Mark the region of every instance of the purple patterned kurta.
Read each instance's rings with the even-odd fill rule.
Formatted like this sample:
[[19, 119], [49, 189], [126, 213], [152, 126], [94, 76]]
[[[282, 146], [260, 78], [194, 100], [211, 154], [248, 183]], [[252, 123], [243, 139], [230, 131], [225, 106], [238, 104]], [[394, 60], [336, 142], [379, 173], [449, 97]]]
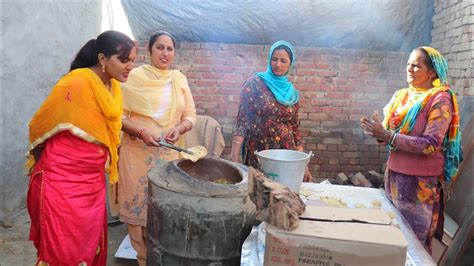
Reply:
[[[427, 166], [421, 164], [416, 166], [410, 165], [410, 169], [401, 167], [401, 163], [405, 163], [400, 154], [418, 154], [423, 158], [428, 158], [440, 150], [452, 117], [452, 104], [450, 97], [446, 97], [439, 95], [432, 104], [420, 112], [419, 119], [416, 120], [415, 129], [418, 123], [426, 123], [420, 134], [412, 135], [397, 135], [394, 145], [396, 149], [390, 156], [399, 151], [397, 160], [389, 160], [388, 166], [385, 175], [385, 185], [386, 193], [389, 198], [400, 211], [407, 221], [427, 251], [431, 254], [431, 245], [432, 239], [436, 232], [443, 227], [443, 222], [444, 202], [442, 189], [443, 181], [443, 176], [422, 176], [402, 173], [392, 170], [391, 167], [396, 167], [408, 173], [413, 172], [424, 172], [422, 168]], [[411, 162], [406, 162], [407, 167]], [[438, 165], [442, 170], [443, 165]]]
[[245, 151], [243, 155], [243, 163], [251, 166], [258, 167], [258, 163], [254, 152], [269, 149], [289, 149], [294, 150], [296, 146], [301, 146], [301, 136], [298, 127], [299, 122], [298, 117], [299, 103], [287, 106], [278, 103], [272, 93], [265, 84], [263, 80], [258, 77], [252, 77], [245, 82], [242, 88], [240, 104], [235, 134], [244, 136]]

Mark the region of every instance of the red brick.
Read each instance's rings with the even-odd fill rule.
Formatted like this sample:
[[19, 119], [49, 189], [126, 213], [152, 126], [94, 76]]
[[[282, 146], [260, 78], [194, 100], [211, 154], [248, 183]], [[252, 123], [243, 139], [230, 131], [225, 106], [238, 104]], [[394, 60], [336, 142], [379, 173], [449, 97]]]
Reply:
[[335, 128], [340, 127], [341, 123], [340, 121], [322, 121], [321, 124], [322, 127]]
[[[264, 71], [262, 70], [258, 70], [254, 67], [248, 66], [248, 64], [244, 65], [246, 66], [234, 66], [234, 73], [239, 73], [243, 74], [248, 77], [250, 77], [253, 73], [258, 72]], [[243, 80], [242, 81], [243, 83]]]
[[327, 138], [323, 138], [323, 143], [326, 144], [342, 144], [342, 139], [340, 138], [329, 138], [325, 137]]
[[217, 94], [222, 90], [215, 88], [195, 88], [195, 90], [194, 91], [199, 94], [206, 94], [204, 95], [213, 94]]
[[349, 165], [350, 163], [350, 159], [346, 158], [340, 158], [339, 161], [341, 165]]
[[321, 165], [321, 169], [322, 171], [335, 172], [340, 172], [341, 170], [341, 166], [339, 165]]
[[226, 63], [226, 59], [222, 58], [214, 57], [208, 57], [206, 58], [205, 59], [205, 63], [211, 65], [224, 65]]
[[303, 95], [304, 97], [308, 98], [312, 98], [312, 99], [316, 98], [321, 99], [325, 98], [325, 94], [326, 94], [325, 92], [305, 91], [304, 90]]
[[298, 115], [301, 122], [302, 121], [307, 120], [308, 118], [308, 113], [301, 111], [300, 111]]
[[363, 152], [363, 155], [362, 156], [366, 158], [377, 158], [381, 155], [377, 152]]
[[305, 144], [305, 149], [308, 150], [312, 150], [312, 151], [317, 149], [317, 144], [316, 144], [309, 143]]
[[240, 87], [242, 84], [242, 82], [231, 81], [227, 80], [217, 80], [217, 86], [224, 88], [238, 88], [238, 91], [236, 91], [236, 94], [240, 94]]
[[350, 159], [349, 160], [349, 164], [352, 165], [359, 165], [359, 159], [357, 158], [352, 158]]
[[349, 67], [351, 70], [352, 71], [356, 71], [363, 72], [368, 71], [368, 66], [365, 64], [350, 64]]
[[338, 151], [337, 146], [339, 145], [335, 144], [327, 144], [327, 150], [330, 151]]
[[311, 105], [316, 106], [331, 106], [331, 101], [324, 99], [311, 99]]
[[343, 165], [340, 167], [340, 171], [349, 172], [356, 172], [360, 170], [360, 166], [358, 165]]
[[340, 151], [344, 152], [349, 150], [349, 145], [345, 144], [338, 144], [337, 146], [337, 150]]
[[197, 79], [201, 79], [202, 77], [202, 73], [196, 72], [188, 72], [186, 75], [186, 76], [188, 80], [188, 83], [190, 80]]
[[311, 69], [315, 68], [316, 64], [315, 62], [311, 61], [308, 62], [304, 61], [300, 61], [300, 60], [301, 59], [297, 59], [299, 60], [296, 64], [296, 67], [300, 68]]
[[216, 80], [210, 80], [198, 79], [200, 80], [196, 80], [196, 86], [201, 87], [212, 87], [216, 86], [217, 83]]
[[195, 50], [194, 52], [195, 56], [208, 57], [214, 56], [214, 51], [208, 50]]
[[[321, 112], [321, 108], [320, 107], [308, 105], [307, 104], [303, 106], [302, 106], [300, 110], [302, 111], [300, 112], [304, 112], [309, 114], [310, 113], [316, 112], [317, 113]], [[300, 100], [301, 102], [301, 99]]]
[[356, 151], [360, 150], [357, 148], [359, 148], [357, 144], [348, 144], [348, 151]]
[[317, 144], [317, 150], [322, 150], [323, 151], [327, 150], [327, 144]]
[[330, 114], [329, 117], [330, 120], [340, 121], [344, 121], [348, 120], [348, 118], [349, 116], [345, 114]]
[[343, 152], [342, 154], [344, 158], [355, 158], [360, 157], [361, 154], [358, 152]]
[[199, 43], [184, 42], [180, 42], [179, 45], [179, 50], [182, 49], [197, 50], [201, 48], [201, 44]]
[[[224, 95], [232, 95], [237, 96], [237, 99], [239, 99], [241, 90], [238, 85], [234, 83], [234, 86], [228, 87], [221, 87], [221, 93]], [[218, 80], [218, 87], [220, 87], [219, 82]]]
[[244, 79], [242, 75], [241, 74], [227, 73], [223, 73], [223, 79], [227, 80], [231, 80], [233, 81], [238, 80], [242, 80]]
[[325, 62], [338, 62], [340, 61], [340, 57], [339, 56], [325, 55], [320, 55], [319, 57], [320, 61]]
[[237, 57], [231, 58], [233, 57], [227, 57], [225, 60], [225, 64], [228, 65], [234, 65], [239, 66], [244, 65], [246, 64], [246, 60], [242, 58]]
[[206, 99], [206, 95], [199, 95], [193, 94], [193, 100], [196, 102], [205, 101]]
[[194, 65], [193, 67], [192, 65], [192, 70], [196, 72], [211, 72], [212, 69], [211, 66], [203, 65]]
[[227, 50], [225, 51], [215, 51], [215, 53], [216, 57], [233, 58], [235, 58], [237, 54], [236, 51]]
[[198, 103], [197, 106], [204, 109], [215, 108], [219, 107], [218, 106], [218, 103], [212, 102], [200, 102], [202, 103]]
[[297, 75], [302, 76], [307, 76], [305, 77], [312, 76], [318, 76], [319, 72], [315, 71], [317, 70], [309, 69], [297, 69], [296, 72]]
[[221, 79], [223, 76], [223, 74], [221, 73], [204, 72], [206, 73], [202, 73], [201, 76], [204, 79]]
[[306, 120], [302, 120], [301, 122], [300, 120], [300, 128], [312, 128], [318, 126], [320, 123], [317, 121]]
[[321, 77], [306, 77], [306, 82], [312, 84], [323, 84], [325, 83], [325, 79]]
[[314, 68], [317, 69], [330, 69], [332, 68], [330, 64], [325, 62], [319, 62], [315, 64]]
[[324, 113], [309, 113], [308, 117], [309, 117], [310, 120], [319, 120], [319, 121], [328, 119], [328, 115]]

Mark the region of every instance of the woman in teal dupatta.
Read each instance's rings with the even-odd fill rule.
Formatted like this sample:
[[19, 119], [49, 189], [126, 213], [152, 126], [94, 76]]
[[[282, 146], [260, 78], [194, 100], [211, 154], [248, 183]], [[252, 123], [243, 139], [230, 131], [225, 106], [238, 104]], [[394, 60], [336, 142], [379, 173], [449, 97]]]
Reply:
[[[242, 87], [239, 110], [232, 145], [230, 160], [237, 162], [241, 161], [248, 166], [259, 167], [255, 152], [270, 149], [285, 149], [303, 151], [302, 139], [299, 129], [299, 93], [288, 79], [288, 75], [295, 62], [295, 52], [293, 46], [285, 41], [277, 41], [271, 47], [268, 55], [267, 68], [265, 72], [260, 72], [245, 81]], [[305, 172], [304, 181], [311, 181], [311, 176], [308, 167]], [[242, 151], [242, 159], [240, 157]]]

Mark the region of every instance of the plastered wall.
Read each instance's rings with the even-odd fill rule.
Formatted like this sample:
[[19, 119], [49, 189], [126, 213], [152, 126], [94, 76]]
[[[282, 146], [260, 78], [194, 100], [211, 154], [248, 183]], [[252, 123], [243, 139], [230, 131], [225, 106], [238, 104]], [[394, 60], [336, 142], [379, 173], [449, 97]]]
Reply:
[[70, 0], [66, 1], [54, 0], [1, 0], [2, 32], [1, 103], [0, 138], [1, 151], [0, 156], [1, 166], [0, 189], [0, 222], [4, 222], [7, 218], [24, 206], [28, 180], [23, 171], [24, 156], [28, 146], [28, 122], [34, 113], [48, 94], [56, 81], [68, 71], [70, 63], [78, 50], [88, 39], [95, 38], [100, 31], [102, 10], [100, 0]]

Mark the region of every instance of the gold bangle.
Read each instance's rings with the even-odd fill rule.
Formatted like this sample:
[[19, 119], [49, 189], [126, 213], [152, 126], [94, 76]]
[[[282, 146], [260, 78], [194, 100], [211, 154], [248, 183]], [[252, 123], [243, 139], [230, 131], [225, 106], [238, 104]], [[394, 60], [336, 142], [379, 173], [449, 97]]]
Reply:
[[240, 145], [244, 143], [241, 142], [236, 140], [232, 140], [232, 143], [240, 144]]

